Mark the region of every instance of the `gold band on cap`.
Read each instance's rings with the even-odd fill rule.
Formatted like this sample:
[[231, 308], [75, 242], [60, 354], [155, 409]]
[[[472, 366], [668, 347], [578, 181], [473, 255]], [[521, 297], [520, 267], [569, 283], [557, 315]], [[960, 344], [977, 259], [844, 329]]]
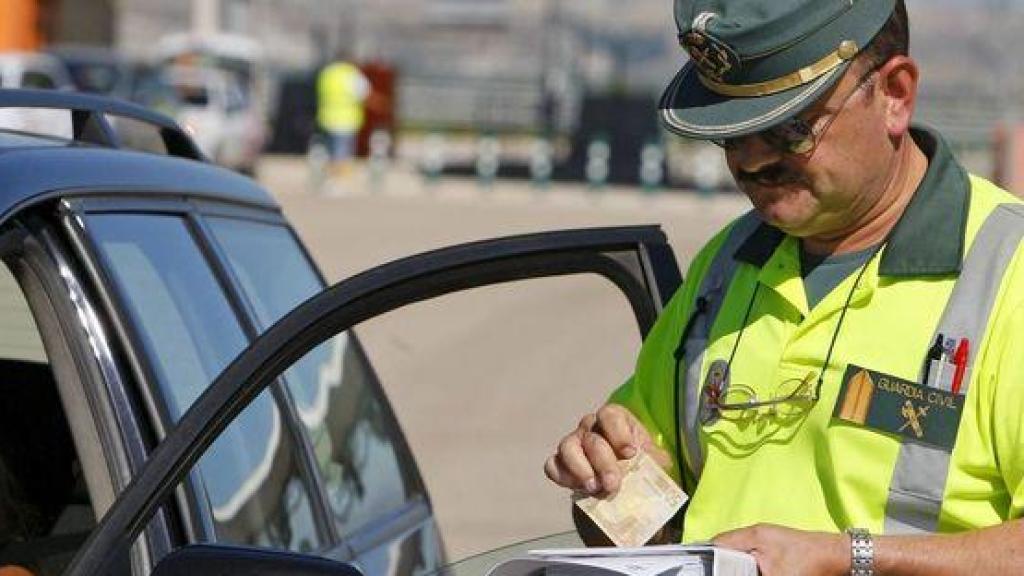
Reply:
[[698, 74], [699, 79], [705, 87], [714, 92], [723, 96], [734, 97], [754, 97], [765, 96], [781, 92], [813, 81], [830, 72], [845, 62], [853, 59], [860, 51], [857, 43], [851, 40], [845, 40], [839, 45], [838, 49], [820, 60], [795, 72], [779, 78], [754, 84], [735, 85], [718, 82], [702, 74]]

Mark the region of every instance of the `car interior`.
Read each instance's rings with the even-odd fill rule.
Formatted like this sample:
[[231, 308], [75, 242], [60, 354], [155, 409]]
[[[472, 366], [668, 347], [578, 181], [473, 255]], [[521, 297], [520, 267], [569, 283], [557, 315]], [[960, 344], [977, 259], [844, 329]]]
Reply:
[[35, 575], [60, 574], [97, 523], [53, 373], [44, 352], [30, 312], [19, 287], [5, 267], [0, 266], [0, 322], [5, 328], [5, 337], [0, 342], [0, 492], [0, 568], [18, 566]]

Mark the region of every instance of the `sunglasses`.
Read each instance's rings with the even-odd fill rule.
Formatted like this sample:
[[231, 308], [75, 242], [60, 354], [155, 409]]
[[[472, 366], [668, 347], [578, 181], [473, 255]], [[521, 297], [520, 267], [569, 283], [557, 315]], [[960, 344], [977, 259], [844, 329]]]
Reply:
[[[862, 88], [870, 84], [878, 67], [874, 67], [866, 73], [854, 87], [843, 98], [838, 108], [833, 112], [820, 115], [811, 120], [798, 117], [791, 118], [776, 126], [755, 134], [776, 151], [783, 154], [807, 157], [812, 154], [832, 124], [845, 108], [852, 97]], [[726, 150], [733, 150], [744, 137], [725, 139], [713, 139], [711, 142]], [[820, 126], [815, 130], [815, 124]]]

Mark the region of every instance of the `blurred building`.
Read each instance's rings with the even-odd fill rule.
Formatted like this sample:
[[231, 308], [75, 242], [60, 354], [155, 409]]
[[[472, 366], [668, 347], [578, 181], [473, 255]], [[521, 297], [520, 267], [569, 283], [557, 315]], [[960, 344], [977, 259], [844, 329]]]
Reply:
[[266, 49], [270, 65], [279, 70], [309, 69], [343, 47], [360, 60], [387, 63], [400, 69], [398, 115], [407, 126], [525, 131], [541, 128], [567, 129], [578, 112], [582, 94], [589, 90], [645, 91], [654, 93], [674, 67], [674, 36], [664, 29], [671, 20], [671, 4], [660, 0], [634, 0], [626, 13], [620, 13], [612, 0], [592, 0], [584, 3], [561, 0], [196, 0], [174, 3], [157, 0], [117, 0], [116, 45], [133, 54], [152, 50], [154, 39], [171, 30], [218, 31], [255, 36]]
[[[201, 27], [258, 37], [275, 69], [309, 69], [344, 46], [361, 60], [386, 62], [399, 68], [399, 115], [405, 125], [527, 130], [549, 127], [568, 129], [577, 116], [584, 94], [615, 92], [656, 96], [685, 59], [675, 42], [671, 0], [632, 0], [627, 10], [616, 0], [285, 0], [195, 0], [176, 2], [157, 0], [107, 0], [116, 4], [115, 44], [130, 52], [144, 53], [163, 32]], [[925, 69], [921, 116], [939, 126], [967, 148], [989, 141], [995, 120], [1015, 115], [1024, 100], [1024, 62], [1017, 57], [1024, 42], [1022, 8], [1017, 0], [910, 0], [914, 54]]]
[[[171, 32], [225, 33], [253, 39], [262, 47], [271, 73], [311, 72], [339, 48], [347, 48], [358, 60], [396, 67], [397, 115], [403, 127], [522, 132], [573, 132], [588, 95], [626, 94], [654, 99], [685, 59], [676, 43], [671, 0], [631, 0], [627, 6], [616, 0], [123, 0], [0, 0], [0, 49], [29, 49], [52, 42], [94, 44], [117, 47], [132, 56], [151, 56], [158, 39]], [[991, 149], [996, 126], [1018, 124], [1024, 104], [1024, 61], [1018, 57], [1024, 47], [1024, 5], [1018, 0], [907, 0], [911, 12], [912, 52], [922, 64], [923, 80], [919, 118], [943, 130], [962, 154], [983, 159], [971, 165], [982, 173], [992, 172], [979, 164], [986, 156], [995, 164]]]
[[165, 0], [115, 0], [118, 5], [115, 45], [126, 53], [143, 56], [151, 53], [157, 40], [170, 33], [191, 32], [198, 36], [217, 34], [238, 35], [256, 40], [263, 47], [269, 67], [276, 70], [304, 69], [310, 67], [320, 58], [325, 26], [325, 15], [335, 12], [344, 2], [340, 0], [197, 0], [169, 2]]
[[570, 131], [579, 114], [584, 96], [590, 92], [654, 93], [671, 69], [674, 35], [663, 33], [671, 8], [666, 2], [646, 0], [630, 2], [629, 10], [620, 12], [610, 0], [579, 2], [552, 0], [405, 0], [398, 16], [388, 16], [382, 11], [367, 17], [370, 33], [360, 43], [371, 54], [398, 63], [403, 75], [401, 116], [417, 126], [477, 126], [492, 130], [539, 130]]
[[43, 41], [38, 6], [34, 0], [1, 0], [0, 5], [4, 16], [0, 21], [0, 50], [7, 51], [20, 51], [37, 49]]
[[72, 0], [0, 0], [0, 41], [0, 51], [28, 51], [35, 50], [57, 39], [66, 41], [110, 44], [113, 39], [113, 9], [110, 0], [94, 0], [87, 2]]
[[922, 82], [917, 120], [940, 129], [969, 168], [982, 175], [993, 177], [1018, 193], [1024, 192], [1021, 177], [1013, 175], [1024, 172], [1024, 156], [1018, 151], [1024, 147], [1024, 133], [1015, 127], [1024, 117], [1024, 64], [1018, 56], [1024, 46], [1024, 6], [1017, 0], [908, 0], [911, 22], [911, 52], [922, 66]]

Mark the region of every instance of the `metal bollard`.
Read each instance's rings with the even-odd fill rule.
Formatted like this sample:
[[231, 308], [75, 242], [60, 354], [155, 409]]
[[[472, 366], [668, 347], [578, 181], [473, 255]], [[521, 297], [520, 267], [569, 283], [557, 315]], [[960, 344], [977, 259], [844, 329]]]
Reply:
[[308, 185], [308, 189], [311, 194], [319, 194], [323, 192], [327, 179], [328, 168], [330, 161], [330, 152], [324, 138], [320, 137], [313, 137], [308, 146], [307, 157]]
[[390, 160], [392, 141], [391, 135], [387, 130], [381, 129], [377, 129], [371, 134], [369, 142], [369, 173], [371, 190], [378, 191], [382, 189]]
[[553, 172], [553, 147], [550, 141], [545, 138], [537, 138], [532, 145], [530, 156], [530, 169], [531, 179], [534, 187], [538, 189], [545, 189], [549, 187]]
[[660, 142], [649, 142], [643, 146], [641, 153], [641, 159], [639, 171], [639, 178], [645, 192], [651, 193], [660, 189], [664, 182], [665, 173], [664, 166], [666, 155], [663, 147]]
[[477, 157], [475, 166], [478, 182], [481, 188], [488, 189], [492, 187], [500, 169], [500, 158], [501, 148], [500, 143], [497, 138], [491, 135], [483, 135], [478, 142], [477, 151]]
[[432, 134], [424, 138], [421, 162], [421, 170], [427, 185], [432, 185], [437, 183], [444, 171], [446, 164], [446, 143], [444, 137], [439, 134]]
[[711, 197], [717, 189], [721, 180], [721, 156], [717, 149], [709, 145], [705, 145], [692, 155], [693, 169], [693, 178], [695, 186], [699, 195], [704, 198]]
[[596, 138], [589, 143], [587, 150], [587, 159], [585, 171], [587, 180], [592, 188], [602, 188], [607, 185], [610, 172], [611, 147], [604, 138]]

